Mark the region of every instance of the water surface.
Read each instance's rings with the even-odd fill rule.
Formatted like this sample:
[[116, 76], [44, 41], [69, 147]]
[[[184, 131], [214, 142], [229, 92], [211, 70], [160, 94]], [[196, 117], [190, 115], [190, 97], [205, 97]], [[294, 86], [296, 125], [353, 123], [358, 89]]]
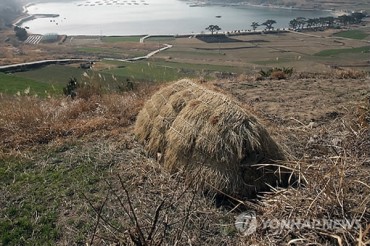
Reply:
[[54, 33], [73, 35], [131, 35], [154, 34], [183, 34], [200, 33], [204, 31], [207, 26], [211, 24], [220, 26], [222, 31], [243, 30], [251, 29], [250, 24], [255, 21], [261, 23], [269, 19], [277, 20], [276, 28], [288, 27], [289, 21], [294, 18], [299, 17], [306, 17], [310, 18], [330, 15], [330, 12], [324, 11], [309, 11], [246, 6], [211, 6], [193, 7], [187, 2], [176, 0], [84, 0], [82, 1], [42, 3], [30, 6], [27, 9], [29, 14], [59, 14], [59, 18], [43, 18], [37, 19], [24, 23], [23, 26], [28, 26], [30, 32], [39, 34]]

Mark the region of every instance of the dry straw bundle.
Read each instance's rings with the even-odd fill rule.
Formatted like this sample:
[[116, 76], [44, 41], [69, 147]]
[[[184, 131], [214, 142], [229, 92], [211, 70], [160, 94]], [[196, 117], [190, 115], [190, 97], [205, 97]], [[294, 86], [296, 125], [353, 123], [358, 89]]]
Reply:
[[256, 191], [264, 190], [269, 186], [287, 179], [287, 175], [282, 175], [281, 169], [271, 165], [255, 165], [259, 163], [271, 163], [275, 160], [285, 160], [284, 153], [267, 131], [251, 113], [247, 112], [235, 102], [225, 95], [207, 89], [188, 80], [181, 80], [157, 92], [146, 103], [137, 118], [135, 132], [140, 142], [144, 143], [149, 154], [153, 156], [161, 154], [161, 161], [168, 170], [172, 172], [183, 170], [190, 179], [196, 177], [196, 183], [200, 186], [205, 185], [229, 194], [253, 195]]

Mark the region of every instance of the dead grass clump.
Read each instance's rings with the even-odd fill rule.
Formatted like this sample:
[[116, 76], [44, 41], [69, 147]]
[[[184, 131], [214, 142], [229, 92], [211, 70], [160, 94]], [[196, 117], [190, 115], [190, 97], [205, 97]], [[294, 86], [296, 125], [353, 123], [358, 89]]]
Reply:
[[286, 74], [282, 71], [273, 71], [270, 76], [271, 79], [279, 80], [284, 79], [286, 79]]
[[259, 75], [263, 78], [267, 78], [279, 80], [281, 79], [285, 79], [292, 76], [293, 72], [293, 68], [287, 67], [280, 68], [274, 67], [276, 68], [272, 68], [265, 70], [260, 69]]
[[[369, 234], [360, 236], [360, 231], [365, 231], [369, 221], [369, 193], [368, 188], [363, 181], [369, 178], [369, 174], [359, 173], [350, 168], [360, 169], [343, 163], [333, 167], [321, 180], [316, 177], [322, 177], [321, 170], [314, 168], [307, 169], [311, 172], [310, 177], [305, 177], [313, 180], [307, 187], [300, 189], [279, 190], [266, 196], [261, 203], [266, 212], [260, 219], [263, 221], [274, 220], [284, 223], [284, 221], [302, 221], [293, 231], [292, 228], [282, 226], [276, 231], [269, 227], [265, 233], [265, 240], [278, 243], [284, 235], [286, 235], [285, 242], [288, 242], [299, 239], [303, 246], [314, 242], [322, 244], [330, 242], [331, 245], [354, 245], [354, 243], [365, 242], [369, 240]], [[356, 192], [357, 196], [353, 196], [353, 188], [362, 192]], [[350, 176], [356, 173], [360, 175], [356, 179]], [[338, 160], [340, 163], [344, 160]]]
[[369, 185], [370, 175], [369, 163], [370, 159], [370, 136], [367, 129], [358, 125], [355, 110], [351, 110], [346, 115], [333, 119], [328, 124], [319, 126], [312, 129], [290, 129], [291, 132], [295, 131], [296, 138], [289, 145], [296, 145], [296, 141], [301, 144], [308, 140], [306, 148], [301, 148], [299, 158], [284, 165], [295, 171], [295, 176], [303, 185], [296, 188], [282, 189], [276, 189], [262, 197], [259, 203], [260, 207], [257, 211], [257, 230], [254, 235], [259, 243], [278, 245], [286, 244], [303, 245], [313, 244], [318, 245], [368, 245], [370, 241], [370, 189]]
[[297, 73], [294, 77], [294, 78], [301, 79], [350, 79], [363, 79], [367, 78], [369, 74], [367, 73], [368, 72], [351, 69], [345, 69], [337, 68], [339, 69], [334, 69], [330, 71], [323, 73], [317, 73], [303, 72]]
[[44, 115], [42, 110], [39, 104], [40, 100], [36, 98], [30, 97], [12, 97], [2, 96], [0, 99], [1, 100], [0, 115], [0, 121], [1, 125], [4, 130], [12, 131], [16, 131], [20, 129], [31, 127], [40, 123]]
[[368, 184], [370, 177], [370, 169], [363, 166], [362, 161], [352, 156], [329, 156], [321, 161], [309, 160], [290, 163], [291, 167], [298, 169], [300, 178], [305, 181], [305, 186], [297, 189], [278, 189], [266, 195], [260, 202], [262, 212], [257, 216], [259, 222], [257, 234], [262, 242], [268, 242], [273, 244], [290, 243], [297, 245], [306, 245], [314, 243], [320, 245], [368, 245], [370, 238], [369, 224], [370, 220], [370, 188]]
[[91, 96], [87, 99], [80, 99], [72, 100], [69, 98], [57, 98], [43, 99], [25, 96], [19, 97], [1, 97], [0, 106], [0, 146], [7, 148], [21, 148], [34, 145], [34, 144], [47, 143], [57, 138], [68, 136], [81, 136], [99, 130], [111, 130], [118, 127], [127, 127], [133, 123], [139, 110], [144, 102], [140, 97], [141, 91], [122, 94], [107, 94]]
[[343, 79], [362, 79], [367, 77], [368, 75], [369, 74], [363, 71], [361, 71], [350, 69], [336, 69], [332, 71], [332, 74], [334, 78]]
[[362, 127], [364, 127], [369, 128], [370, 124], [370, 95], [368, 95], [364, 101], [359, 106], [358, 104], [357, 112], [358, 124]]
[[101, 83], [92, 81], [94, 82], [86, 83], [82, 83], [80, 87], [76, 90], [78, 98], [81, 98], [86, 100], [91, 97], [94, 96], [101, 96], [103, 93], [103, 87]]
[[267, 188], [267, 184], [274, 185], [279, 182], [278, 171], [274, 168], [263, 167], [259, 169], [252, 165], [263, 162], [268, 163], [274, 160], [285, 160], [283, 152], [276, 142], [271, 138], [267, 131], [260, 123], [255, 116], [247, 112], [236, 103], [226, 96], [207, 89], [188, 80], [182, 80], [172, 85], [164, 88], [155, 94], [146, 103], [138, 115], [135, 127], [135, 132], [139, 140], [144, 143], [149, 153], [154, 156], [160, 153], [163, 159], [160, 160], [168, 170], [173, 171], [184, 170], [189, 178], [200, 173], [198, 182], [199, 186], [205, 185], [230, 194], [250, 195]]
[[359, 158], [364, 157], [368, 159], [363, 162], [370, 164], [370, 98], [368, 95], [362, 102], [358, 103], [356, 110], [352, 110], [354, 111], [346, 117], [346, 121], [344, 123], [347, 129], [346, 133], [346, 137], [345, 148], [350, 154]]

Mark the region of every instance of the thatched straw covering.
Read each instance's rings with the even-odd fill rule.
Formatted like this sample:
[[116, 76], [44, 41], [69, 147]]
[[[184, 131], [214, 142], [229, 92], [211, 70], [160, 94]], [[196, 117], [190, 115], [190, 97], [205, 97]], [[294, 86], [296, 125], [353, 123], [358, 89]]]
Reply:
[[161, 161], [168, 170], [173, 171], [184, 170], [190, 179], [196, 176], [196, 183], [216, 188], [228, 194], [238, 194], [249, 195], [266, 188], [266, 184], [275, 185], [281, 177], [276, 168], [251, 166], [265, 160], [268, 164], [273, 160], [284, 160], [284, 155], [281, 149], [255, 117], [225, 95], [207, 89], [188, 80], [181, 80], [157, 92], [148, 100], [139, 114], [136, 122], [135, 131], [137, 137], [145, 146], [150, 155], [155, 156], [161, 152]]

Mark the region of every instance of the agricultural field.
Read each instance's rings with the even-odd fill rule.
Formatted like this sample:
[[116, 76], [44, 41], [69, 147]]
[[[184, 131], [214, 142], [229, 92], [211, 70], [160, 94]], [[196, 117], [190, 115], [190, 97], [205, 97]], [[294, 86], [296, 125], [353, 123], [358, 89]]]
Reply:
[[334, 35], [334, 36], [339, 37], [349, 38], [353, 39], [357, 39], [361, 40], [366, 38], [370, 35], [369, 34], [361, 30], [351, 30], [347, 31], [339, 32], [335, 34]]
[[[363, 27], [353, 30], [329, 30], [321, 32], [262, 34], [254, 34], [234, 36], [230, 36], [227, 42], [208, 42], [192, 37], [151, 37], [146, 39], [144, 43], [139, 43], [140, 36], [122, 37], [86, 37], [82, 36], [70, 37], [62, 44], [51, 44], [29, 45], [20, 46], [15, 49], [10, 46], [1, 47], [3, 57], [2, 61], [9, 65], [8, 61], [19, 62], [55, 58], [82, 58], [96, 60], [96, 67], [107, 67], [105, 57], [119, 60], [144, 56], [157, 49], [162, 48], [164, 44], [174, 45], [169, 49], [159, 53], [147, 60], [151, 66], [166, 70], [168, 74], [163, 75], [166, 71], [155, 72], [151, 80], [163, 81], [196, 75], [205, 71], [205, 76], [209, 78], [208, 71], [230, 72], [240, 74], [253, 74], [262, 69], [274, 67], [292, 67], [298, 72], [329, 71], [331, 66], [344, 67], [358, 65], [358, 69], [369, 71], [367, 64], [368, 58], [367, 48], [370, 40], [370, 27]], [[145, 75], [146, 68], [143, 61], [139, 61], [137, 65], [130, 64], [122, 65], [128, 67], [137, 67], [132, 69], [131, 78], [149, 78]], [[120, 69], [116, 70], [118, 76], [125, 73], [125, 77], [131, 77]], [[143, 75], [137, 74], [144, 70]], [[176, 69], [184, 70], [178, 73]], [[155, 78], [158, 74], [159, 78]]]
[[[351, 64], [366, 63], [368, 58], [366, 42], [362, 40], [356, 40], [338, 39], [331, 37], [332, 33], [312, 32], [314, 33], [285, 33], [277, 34], [234, 36], [235, 42], [227, 43], [205, 43], [196, 39], [177, 39], [173, 42], [174, 48], [166, 51], [156, 56], [165, 59], [171, 59], [171, 61], [202, 64], [222, 64], [241, 68], [252, 73], [262, 68], [271, 67], [292, 67], [298, 71], [328, 71], [328, 65], [333, 64], [342, 65]], [[343, 49], [343, 53], [350, 56], [320, 58], [317, 54], [329, 54], [334, 49]], [[359, 69], [369, 69], [364, 66]]]
[[34, 80], [27, 76], [27, 78], [23, 78], [22, 76], [13, 75], [9, 75], [0, 73], [0, 93], [9, 94], [11, 95], [20, 94], [37, 95], [43, 97], [49, 95], [62, 94], [62, 88], [61, 84], [57, 84], [45, 82], [37, 80]]
[[103, 36], [102, 41], [108, 43], [112, 43], [129, 42], [139, 42], [140, 40], [143, 36], [130, 36], [126, 37], [114, 36], [110, 36], [108, 37], [104, 37]]
[[41, 68], [23, 72], [17, 72], [10, 75], [3, 74], [1, 81], [3, 86], [1, 90], [4, 93], [15, 94], [18, 90], [22, 91], [29, 87], [35, 92], [40, 93], [51, 90], [55, 93], [60, 94], [71, 78], [74, 78], [81, 83], [96, 83], [109, 90], [118, 91], [127, 90], [127, 82], [131, 80], [137, 87], [142, 83], [161, 83], [173, 81], [183, 78], [199, 78], [210, 79], [214, 78], [216, 73], [241, 73], [243, 70], [231, 66], [211, 65], [179, 64], [179, 63], [167, 61], [159, 59], [160, 60], [141, 61], [133, 63], [116, 61], [102, 61], [94, 65], [92, 69], [85, 70], [73, 65], [51, 65]]
[[361, 54], [366, 54], [370, 53], [370, 46], [365, 46], [363, 47], [352, 48], [342, 49], [336, 49], [324, 50], [319, 52], [314, 55], [319, 56], [332, 56], [330, 57], [336, 56], [336, 57], [342, 54], [348, 54], [352, 55]]
[[57, 85], [65, 85], [67, 82], [69, 78], [74, 78], [72, 77], [81, 78], [84, 71], [84, 70], [77, 68], [69, 66], [55, 65], [50, 65], [45, 67], [38, 69], [22, 72], [15, 73], [14, 75], [19, 77], [26, 78], [30, 78], [30, 79], [46, 83]]

